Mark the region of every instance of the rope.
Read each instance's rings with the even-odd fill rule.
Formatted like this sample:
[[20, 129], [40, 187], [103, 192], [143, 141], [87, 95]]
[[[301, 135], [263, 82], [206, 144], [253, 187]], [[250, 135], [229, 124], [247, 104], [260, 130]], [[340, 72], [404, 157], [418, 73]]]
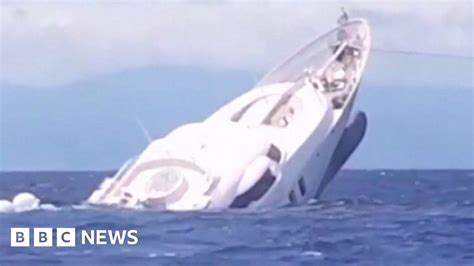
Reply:
[[474, 56], [472, 55], [447, 54], [443, 53], [438, 53], [424, 52], [416, 51], [396, 50], [390, 49], [376, 48], [372, 48], [372, 51], [376, 52], [392, 54], [401, 54], [413, 56], [421, 56], [434, 57], [449, 58], [465, 60], [473, 60]]

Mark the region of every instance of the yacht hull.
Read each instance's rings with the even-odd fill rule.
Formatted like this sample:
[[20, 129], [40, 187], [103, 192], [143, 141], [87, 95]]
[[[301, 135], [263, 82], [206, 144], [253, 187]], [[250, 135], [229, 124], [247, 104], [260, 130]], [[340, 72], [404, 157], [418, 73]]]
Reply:
[[329, 183], [334, 179], [336, 175], [342, 167], [359, 145], [364, 137], [367, 126], [367, 119], [365, 113], [359, 111], [355, 116], [352, 122], [345, 128], [343, 133], [336, 147], [332, 156], [329, 164], [323, 176], [319, 185], [316, 193], [315, 198], [319, 199]]
[[270, 72], [251, 90], [225, 105], [204, 121], [181, 126], [162, 138], [154, 140], [140, 155], [126, 163], [114, 177], [106, 179], [88, 199], [89, 204], [133, 208], [145, 208], [175, 210], [219, 209], [232, 207], [239, 208], [267, 208], [304, 203], [321, 194], [324, 189], [358, 145], [362, 138], [356, 127], [347, 126], [370, 49], [370, 33], [367, 22], [363, 20], [353, 20], [340, 25], [304, 47], [282, 64]]
[[[254, 207], [262, 208], [266, 208], [274, 206], [281, 206], [301, 204], [305, 203], [314, 198], [321, 195], [328, 183], [332, 180], [348, 157], [341, 163], [335, 163], [336, 169], [331, 168], [335, 153], [336, 148], [340, 142], [346, 128], [351, 112], [352, 107], [356, 94], [354, 93], [347, 106], [334, 121], [328, 132], [324, 134], [317, 131], [313, 132], [307, 142], [300, 147], [300, 152], [295, 155], [292, 159], [300, 162], [304, 162], [302, 168], [292, 168], [291, 162], [286, 164], [286, 168], [283, 173], [287, 182], [281, 184], [281, 189], [276, 188], [268, 193], [259, 203], [254, 205]], [[315, 142], [319, 143], [316, 145], [309, 145]], [[295, 196], [290, 198], [290, 194]]]

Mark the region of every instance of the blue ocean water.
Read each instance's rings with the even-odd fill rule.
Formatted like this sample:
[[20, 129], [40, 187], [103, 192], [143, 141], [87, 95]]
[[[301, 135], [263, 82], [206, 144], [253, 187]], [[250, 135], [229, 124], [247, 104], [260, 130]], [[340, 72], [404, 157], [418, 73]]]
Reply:
[[[108, 172], [13, 172], [0, 174], [0, 198], [11, 198], [19, 192], [28, 191], [38, 195], [43, 202], [57, 205], [59, 210], [39, 210], [21, 213], [0, 214], [0, 265], [121, 265], [342, 265], [474, 265], [474, 170], [440, 171], [415, 170], [397, 171], [389, 170], [383, 171], [347, 170], [341, 172], [328, 188], [322, 200], [308, 205], [256, 211], [238, 210], [191, 212], [177, 213], [165, 212], [83, 208], [81, 203]], [[139, 242], [136, 246], [120, 245], [78, 245], [73, 248], [14, 248], [10, 247], [9, 231], [11, 227], [74, 227], [78, 230], [85, 229], [138, 229]]]

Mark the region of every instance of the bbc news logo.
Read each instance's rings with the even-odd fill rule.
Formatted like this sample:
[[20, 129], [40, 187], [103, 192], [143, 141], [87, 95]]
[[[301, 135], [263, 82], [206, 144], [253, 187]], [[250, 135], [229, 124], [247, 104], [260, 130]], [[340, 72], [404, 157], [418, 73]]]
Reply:
[[11, 247], [27, 247], [31, 246], [38, 247], [53, 247], [53, 245], [59, 247], [76, 247], [76, 239], [82, 245], [136, 245], [138, 242], [138, 230], [83, 230], [79, 231], [80, 239], [77, 239], [76, 230], [75, 228], [55, 228], [56, 235], [53, 234], [53, 228], [26, 228], [11, 228], [10, 243]]

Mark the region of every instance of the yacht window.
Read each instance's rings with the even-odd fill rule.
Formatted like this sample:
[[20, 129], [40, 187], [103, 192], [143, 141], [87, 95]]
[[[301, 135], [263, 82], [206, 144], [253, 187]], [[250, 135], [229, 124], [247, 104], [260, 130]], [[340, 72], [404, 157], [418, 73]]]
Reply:
[[128, 199], [127, 198], [124, 198], [120, 199], [120, 204], [123, 205], [127, 204], [128, 203]]
[[303, 175], [299, 180], [298, 183], [299, 188], [301, 192], [301, 195], [304, 196], [306, 192], [306, 187]]
[[277, 162], [280, 162], [282, 156], [281, 152], [276, 146], [272, 144], [269, 149], [267, 153], [267, 157]]
[[268, 168], [256, 184], [248, 190], [242, 194], [235, 198], [231, 205], [232, 208], [245, 208], [251, 203], [260, 199], [271, 187], [277, 178], [273, 175]]
[[289, 200], [291, 204], [296, 203], [297, 199], [296, 201], [296, 196], [293, 190], [292, 190], [289, 195]]

